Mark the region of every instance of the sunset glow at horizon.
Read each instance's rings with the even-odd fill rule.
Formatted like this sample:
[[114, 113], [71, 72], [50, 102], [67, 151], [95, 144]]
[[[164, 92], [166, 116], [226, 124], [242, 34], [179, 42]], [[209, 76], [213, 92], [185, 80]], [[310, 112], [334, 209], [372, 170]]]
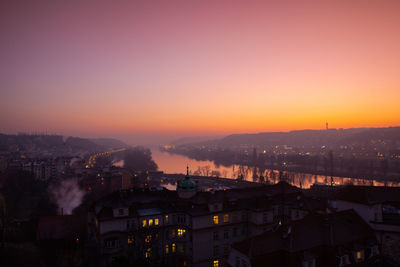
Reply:
[[333, 128], [400, 126], [400, 1], [147, 1], [131, 3], [131, 1], [88, 1], [82, 4], [65, 1], [12, 1], [0, 4], [0, 69], [0, 133], [45, 132], [83, 136], [119, 136], [131, 133], [156, 134], [206, 135], [303, 129], [324, 129], [326, 121]]

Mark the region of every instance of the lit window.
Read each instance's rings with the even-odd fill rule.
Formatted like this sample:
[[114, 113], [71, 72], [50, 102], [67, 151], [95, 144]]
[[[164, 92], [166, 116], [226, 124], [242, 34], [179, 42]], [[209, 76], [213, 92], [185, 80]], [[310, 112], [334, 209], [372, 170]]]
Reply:
[[229, 214], [225, 214], [224, 217], [224, 223], [230, 222], [229, 221]]
[[183, 253], [183, 245], [180, 243], [179, 242], [177, 246], [177, 250], [179, 253]]
[[175, 229], [171, 230], [171, 237], [174, 238], [175, 238], [175, 230], [173, 230]]
[[156, 225], [159, 225], [159, 219], [157, 217], [154, 221], [155, 226]]
[[153, 224], [153, 219], [149, 219], [149, 226], [152, 226]]
[[213, 219], [214, 224], [218, 224], [219, 223], [219, 219], [218, 216], [214, 216]]
[[165, 215], [165, 222], [168, 223], [168, 219], [169, 219], [168, 215]]
[[174, 242], [172, 245], [172, 253], [175, 253], [176, 251], [176, 245]]
[[133, 235], [129, 235], [128, 238], [128, 242], [127, 240], [128, 244], [132, 244], [134, 242], [134, 238]]
[[147, 221], [146, 220], [142, 220], [142, 227], [146, 227], [147, 223]]
[[145, 242], [148, 243], [150, 243], [152, 238], [152, 236], [151, 235], [147, 235], [145, 238]]
[[177, 230], [178, 236], [179, 237], [185, 236], [184, 235], [186, 231], [185, 229], [179, 229]]
[[357, 251], [356, 253], [356, 257], [357, 261], [363, 260], [362, 259], [363, 257], [362, 252], [363, 251]]
[[165, 254], [169, 254], [169, 245], [165, 245]]
[[213, 267], [219, 267], [219, 260], [214, 260], [213, 263]]
[[151, 256], [151, 248], [148, 248], [145, 253], [145, 258], [150, 258]]

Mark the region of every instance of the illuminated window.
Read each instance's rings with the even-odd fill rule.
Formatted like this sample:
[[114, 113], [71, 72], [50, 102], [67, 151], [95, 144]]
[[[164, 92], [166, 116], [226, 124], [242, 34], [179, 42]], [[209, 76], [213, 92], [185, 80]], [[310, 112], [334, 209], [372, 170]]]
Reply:
[[165, 245], [165, 254], [169, 254], [169, 245]]
[[225, 214], [224, 217], [223, 221], [224, 219], [224, 223], [230, 222], [229, 221], [229, 214]]
[[148, 248], [145, 253], [145, 258], [150, 258], [151, 256], [151, 248]]
[[134, 241], [134, 236], [132, 235], [128, 235], [128, 242], [127, 240], [128, 244], [132, 244]]
[[147, 221], [146, 220], [142, 220], [142, 227], [146, 227], [147, 223]]
[[165, 215], [165, 223], [168, 223], [168, 219], [169, 219], [168, 215]]
[[147, 235], [145, 238], [145, 242], [148, 243], [150, 243], [152, 238], [152, 236], [151, 235]]
[[153, 225], [153, 219], [149, 219], [149, 224], [148, 222], [149, 226], [151, 226]]
[[213, 263], [213, 267], [219, 267], [219, 260], [214, 260]]
[[218, 216], [214, 216], [213, 219], [214, 224], [218, 224], [219, 223], [219, 219]]
[[176, 251], [176, 245], [174, 242], [172, 245], [172, 253], [175, 253]]
[[174, 238], [175, 238], [175, 230], [173, 230], [175, 229], [171, 230], [171, 237]]
[[186, 231], [185, 229], [178, 229], [177, 232], [178, 237], [183, 237]]
[[155, 226], [156, 225], [159, 225], [159, 219], [157, 217], [154, 221]]

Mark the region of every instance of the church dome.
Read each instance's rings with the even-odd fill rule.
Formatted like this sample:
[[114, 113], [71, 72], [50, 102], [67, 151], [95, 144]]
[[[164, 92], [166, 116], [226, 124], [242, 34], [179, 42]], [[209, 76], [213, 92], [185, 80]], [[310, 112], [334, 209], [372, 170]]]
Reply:
[[189, 173], [189, 167], [187, 167], [187, 173], [184, 179], [184, 180], [178, 182], [177, 190], [179, 195], [183, 198], [187, 198], [191, 197], [196, 193], [197, 189], [196, 183], [190, 178]]

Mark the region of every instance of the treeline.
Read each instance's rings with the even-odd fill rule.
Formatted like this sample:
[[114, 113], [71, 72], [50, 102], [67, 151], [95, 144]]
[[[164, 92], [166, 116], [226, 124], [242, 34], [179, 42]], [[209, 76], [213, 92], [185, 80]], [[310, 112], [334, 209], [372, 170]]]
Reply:
[[227, 149], [220, 149], [208, 150], [195, 147], [185, 146], [167, 150], [169, 152], [183, 155], [196, 160], [208, 160], [213, 161], [216, 165], [220, 165], [228, 167], [232, 165], [240, 165], [256, 167], [260, 169], [269, 169], [282, 170], [315, 174], [321, 175], [371, 179], [392, 180], [398, 180], [400, 176], [400, 161], [397, 159], [391, 159], [385, 158], [379, 159], [351, 158], [347, 158], [335, 156], [331, 151], [323, 155], [301, 155], [295, 154], [281, 155], [258, 153], [254, 148], [253, 153], [246, 153], [234, 151]]

